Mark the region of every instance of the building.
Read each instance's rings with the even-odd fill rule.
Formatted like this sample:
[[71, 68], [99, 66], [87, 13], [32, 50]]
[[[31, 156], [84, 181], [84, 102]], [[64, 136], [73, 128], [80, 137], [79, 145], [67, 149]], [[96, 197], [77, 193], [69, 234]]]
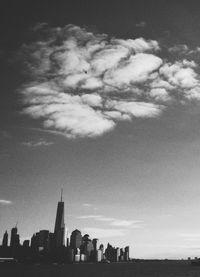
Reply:
[[2, 245], [3, 247], [7, 247], [8, 245], [8, 234], [7, 230], [6, 230], [3, 236]]
[[49, 231], [48, 239], [47, 252], [53, 252], [53, 251], [55, 248], [55, 234], [50, 232]]
[[92, 242], [90, 238], [89, 240], [89, 235], [87, 234], [85, 234], [82, 239], [81, 252], [81, 254], [85, 254], [88, 258], [89, 261], [90, 259], [91, 254], [94, 249], [93, 243]]
[[95, 252], [97, 249], [98, 239], [96, 238], [95, 237], [92, 241]]
[[57, 247], [61, 247], [65, 245], [65, 232], [64, 215], [64, 202], [62, 200], [62, 190], [61, 192], [61, 199], [58, 203], [57, 208], [56, 218], [54, 231], [55, 239], [55, 246]]
[[91, 260], [95, 262], [101, 261], [102, 259], [101, 250], [98, 250], [98, 240], [99, 239], [95, 238], [92, 240], [93, 248], [93, 249], [91, 253]]
[[30, 241], [28, 240], [24, 240], [23, 245], [24, 248], [29, 248], [29, 245]]
[[33, 234], [32, 238], [31, 236], [31, 248], [34, 252], [35, 251], [38, 249], [37, 239], [36, 234]]
[[116, 262], [118, 262], [120, 257], [120, 249], [118, 246], [115, 250], [115, 258]]
[[105, 258], [104, 255], [104, 245], [102, 244], [100, 244], [99, 248], [98, 252], [99, 250], [98, 255], [101, 255], [100, 260], [103, 260]]
[[130, 257], [129, 256], [129, 246], [126, 246], [125, 249], [124, 257], [125, 261], [129, 261]]
[[36, 232], [37, 246], [39, 251], [43, 251], [43, 250], [47, 251], [48, 247], [49, 235], [49, 231], [47, 230], [40, 230], [37, 234]]
[[124, 261], [124, 254], [125, 252], [124, 248], [120, 248], [120, 255], [119, 259], [120, 261]]
[[11, 233], [10, 246], [13, 248], [15, 248], [19, 247], [20, 243], [19, 234], [16, 232], [18, 231], [16, 225], [13, 229], [12, 227]]
[[82, 236], [80, 231], [76, 229], [77, 230], [75, 230], [71, 233], [70, 240], [70, 247], [73, 249], [80, 248], [80, 247], [82, 243]]

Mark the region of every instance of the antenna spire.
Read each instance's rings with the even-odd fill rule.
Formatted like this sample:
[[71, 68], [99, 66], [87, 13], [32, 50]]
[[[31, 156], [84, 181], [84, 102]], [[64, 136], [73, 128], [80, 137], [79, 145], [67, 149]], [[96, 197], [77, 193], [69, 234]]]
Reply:
[[62, 203], [63, 195], [63, 188], [61, 188], [61, 201]]

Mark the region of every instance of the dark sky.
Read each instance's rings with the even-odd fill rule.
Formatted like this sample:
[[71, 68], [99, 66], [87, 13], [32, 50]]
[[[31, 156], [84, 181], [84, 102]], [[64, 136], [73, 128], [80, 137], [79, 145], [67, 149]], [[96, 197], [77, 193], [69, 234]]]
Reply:
[[[95, 138], [88, 137], [71, 139], [43, 128], [41, 119], [35, 119], [21, 113], [23, 106], [22, 86], [29, 80], [19, 56], [19, 49], [25, 44], [30, 44], [39, 37], [32, 29], [39, 23], [48, 23], [49, 27], [63, 27], [71, 23], [92, 32], [126, 40], [140, 38], [157, 40], [162, 49], [158, 55], [164, 60], [168, 58], [171, 62], [188, 59], [196, 62], [197, 79], [199, 80], [199, 53], [197, 49], [200, 45], [200, 1], [139, 0], [105, 1], [86, 0], [46, 1], [12, 1], [1, 1], [0, 16], [0, 92], [1, 97], [0, 106], [0, 223], [2, 235], [5, 228], [10, 229], [19, 219], [19, 231], [23, 238], [29, 237], [32, 233], [44, 228], [53, 229], [56, 204], [59, 198], [60, 188], [64, 186], [66, 209], [66, 224], [70, 233], [74, 228], [99, 236], [105, 242], [109, 241], [116, 245], [131, 244], [133, 255], [140, 257], [183, 257], [198, 255], [198, 250], [194, 250], [199, 241], [200, 225], [196, 220], [200, 207], [199, 202], [200, 127], [200, 108], [198, 96], [188, 104], [174, 102], [160, 117], [150, 118], [135, 117], [130, 121], [120, 121], [114, 130]], [[186, 45], [189, 49], [185, 57], [182, 53], [169, 54], [167, 49], [175, 45]], [[188, 57], [190, 49], [196, 53]]]

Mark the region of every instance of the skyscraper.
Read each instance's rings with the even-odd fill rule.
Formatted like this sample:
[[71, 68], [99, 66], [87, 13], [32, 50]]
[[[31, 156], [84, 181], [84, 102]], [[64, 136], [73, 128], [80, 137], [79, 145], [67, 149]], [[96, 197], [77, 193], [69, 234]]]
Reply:
[[19, 246], [20, 244], [19, 238], [19, 234], [17, 234], [17, 228], [15, 225], [14, 229], [13, 227], [11, 231], [11, 235], [10, 246], [13, 248], [15, 248]]
[[82, 236], [80, 231], [76, 229], [77, 230], [74, 230], [71, 234], [70, 243], [70, 247], [73, 249], [80, 248], [80, 247], [82, 243]]
[[92, 243], [91, 239], [90, 239], [88, 234], [85, 234], [82, 239], [81, 252], [89, 257], [90, 257], [91, 253], [94, 249], [93, 243]]
[[65, 232], [64, 215], [64, 201], [63, 203], [62, 198], [63, 190], [61, 190], [61, 199], [58, 203], [57, 208], [56, 218], [54, 231], [55, 239], [55, 243], [56, 247], [62, 247], [65, 243]]
[[8, 245], [8, 235], [7, 231], [6, 231], [3, 236], [2, 245], [3, 247], [7, 247]]
[[49, 231], [47, 230], [40, 230], [37, 234], [36, 232], [37, 244], [39, 251], [43, 250], [47, 250], [48, 243], [49, 239]]

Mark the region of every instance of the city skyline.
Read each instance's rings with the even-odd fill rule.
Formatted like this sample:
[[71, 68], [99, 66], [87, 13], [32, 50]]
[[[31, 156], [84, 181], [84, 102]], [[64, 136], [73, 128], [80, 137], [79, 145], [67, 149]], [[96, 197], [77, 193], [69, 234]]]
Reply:
[[3, 235], [2, 242], [0, 246], [0, 259], [10, 261], [14, 261], [27, 263], [33, 263], [37, 262], [44, 263], [51, 263], [56, 262], [61, 263], [94, 262], [130, 262], [131, 260], [129, 253], [129, 246], [123, 247], [124, 248], [114, 247], [108, 242], [106, 247], [101, 243], [97, 237], [92, 239], [88, 233], [83, 235], [78, 229], [72, 230], [70, 237], [66, 230], [64, 218], [64, 212], [63, 189], [61, 189], [61, 198], [57, 205], [54, 232], [44, 229], [38, 230], [28, 239], [22, 240], [18, 231], [17, 224], [12, 228], [9, 236], [7, 229]]
[[197, 219], [200, 211], [200, 130], [199, 126], [200, 110], [200, 20], [199, 16], [200, 4], [197, 0], [185, 1], [150, 0], [98, 1], [61, 0], [57, 3], [49, 1], [27, 1], [21, 0], [16, 3], [3, 2], [0, 14], [1, 41], [0, 48], [1, 95], [0, 108], [0, 225], [11, 230], [17, 220], [22, 239], [30, 237], [33, 231], [42, 229], [53, 230], [52, 220], [55, 216], [55, 204], [59, 198], [59, 192], [63, 187], [66, 213], [64, 218], [70, 232], [77, 229], [84, 233], [90, 233], [92, 237], [98, 237], [104, 245], [108, 240], [112, 245], [130, 245], [130, 256], [137, 258], [183, 258], [200, 256], [200, 223]]

